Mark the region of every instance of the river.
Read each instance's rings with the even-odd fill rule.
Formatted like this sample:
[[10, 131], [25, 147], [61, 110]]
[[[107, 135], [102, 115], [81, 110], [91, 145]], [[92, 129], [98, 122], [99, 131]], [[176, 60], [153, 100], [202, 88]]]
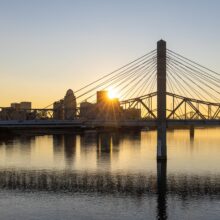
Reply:
[[38, 219], [42, 220], [75, 219], [79, 220], [84, 219], [166, 219], [220, 219], [220, 128], [196, 128], [194, 137], [190, 136], [189, 130], [169, 130], [167, 134], [167, 148], [168, 158], [166, 163], [157, 163], [156, 156], [156, 131], [143, 131], [139, 132], [123, 131], [102, 132], [88, 131], [80, 133], [69, 132], [64, 134], [60, 133], [49, 135], [39, 135], [29, 134], [4, 136], [0, 137], [0, 205], [1, 219], [23, 219]]

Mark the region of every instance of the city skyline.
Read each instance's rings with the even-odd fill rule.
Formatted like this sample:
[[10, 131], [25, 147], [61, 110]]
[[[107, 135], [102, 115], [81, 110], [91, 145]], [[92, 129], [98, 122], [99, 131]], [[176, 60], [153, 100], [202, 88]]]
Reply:
[[1, 219], [39, 219], [43, 220], [76, 219], [118, 220], [165, 219], [220, 219], [220, 171], [219, 166], [220, 144], [220, 45], [219, 40], [220, 28], [220, 0], [166, 0], [107, 0], [0, 0], [0, 177], [0, 201]]
[[70, 88], [74, 91], [105, 74], [155, 48], [155, 42], [163, 37], [168, 43], [168, 47], [219, 72], [220, 66], [218, 59], [220, 52], [218, 41], [218, 29], [219, 25], [218, 12], [219, 1], [210, 1], [183, 1], [170, 1], [163, 3], [156, 1], [137, 1], [133, 3], [129, 1], [113, 1], [109, 3], [98, 1], [77, 3], [73, 1], [61, 1], [40, 1], [36, 2], [18, 1], [0, 1], [1, 34], [0, 39], [1, 48], [0, 55], [0, 74], [2, 78], [1, 83], [1, 100], [0, 107], [9, 106], [11, 102], [31, 101], [34, 107], [43, 107], [61, 98], [66, 90]]

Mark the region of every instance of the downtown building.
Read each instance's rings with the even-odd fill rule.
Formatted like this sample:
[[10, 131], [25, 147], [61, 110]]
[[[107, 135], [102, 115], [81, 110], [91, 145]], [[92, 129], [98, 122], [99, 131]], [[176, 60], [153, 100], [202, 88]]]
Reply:
[[96, 103], [92, 103], [85, 101], [81, 103], [80, 104], [80, 117], [81, 119], [94, 120], [114, 120], [137, 120], [141, 119], [141, 109], [135, 108], [127, 109], [123, 109], [121, 106], [118, 98], [109, 98], [108, 93], [108, 91], [103, 90], [101, 91], [97, 91], [96, 98]]
[[0, 120], [29, 120], [35, 118], [34, 112], [31, 111], [32, 104], [31, 102], [23, 101], [25, 102], [15, 103], [11, 103], [10, 107], [5, 107], [1, 109], [0, 114]]
[[60, 100], [53, 103], [53, 118], [59, 120], [72, 120], [76, 118], [76, 113], [77, 107], [76, 98], [72, 90], [70, 88], [66, 93], [66, 94], [63, 99]]

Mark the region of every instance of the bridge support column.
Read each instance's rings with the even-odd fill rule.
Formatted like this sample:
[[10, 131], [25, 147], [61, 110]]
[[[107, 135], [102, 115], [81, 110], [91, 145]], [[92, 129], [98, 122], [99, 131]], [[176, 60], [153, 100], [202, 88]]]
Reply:
[[191, 141], [194, 140], [194, 126], [192, 124], [190, 127], [190, 139]]
[[160, 219], [167, 219], [167, 182], [167, 161], [162, 160], [157, 162], [157, 218]]
[[166, 160], [167, 158], [167, 153], [166, 126], [166, 42], [162, 40], [161, 40], [157, 42], [157, 115], [158, 119], [157, 128], [157, 159], [160, 160]]

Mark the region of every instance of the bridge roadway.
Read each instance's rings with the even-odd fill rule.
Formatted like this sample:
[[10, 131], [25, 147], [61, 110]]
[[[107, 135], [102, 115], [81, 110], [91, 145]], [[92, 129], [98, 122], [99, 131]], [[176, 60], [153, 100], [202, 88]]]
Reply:
[[[39, 128], [74, 128], [83, 129], [104, 128], [128, 128], [132, 129], [139, 128], [153, 128], [157, 126], [157, 120], [123, 120], [119, 121], [111, 120], [113, 121], [96, 120], [86, 121], [78, 119], [74, 120], [21, 120], [23, 121], [16, 120], [0, 121], [0, 128], [4, 129], [13, 129], [26, 128], [30, 129]], [[194, 127], [201, 126], [220, 126], [220, 120], [175, 120], [169, 119], [171, 120], [167, 120], [167, 126], [170, 127], [177, 127], [196, 126]]]

